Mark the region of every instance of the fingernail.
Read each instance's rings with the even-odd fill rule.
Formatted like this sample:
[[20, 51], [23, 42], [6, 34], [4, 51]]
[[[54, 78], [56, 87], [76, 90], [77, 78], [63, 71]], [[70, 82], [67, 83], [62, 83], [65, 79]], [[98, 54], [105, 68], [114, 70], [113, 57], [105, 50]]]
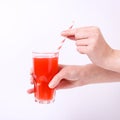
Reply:
[[54, 85], [50, 82], [48, 86], [51, 88], [54, 88]]
[[61, 35], [64, 35], [66, 32], [67, 31], [63, 31], [62, 30]]

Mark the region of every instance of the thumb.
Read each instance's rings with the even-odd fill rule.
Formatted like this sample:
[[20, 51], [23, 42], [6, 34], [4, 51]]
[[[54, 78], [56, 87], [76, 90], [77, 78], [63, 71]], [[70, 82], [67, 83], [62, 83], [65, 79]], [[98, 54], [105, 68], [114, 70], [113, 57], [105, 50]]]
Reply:
[[49, 85], [50, 88], [55, 88], [60, 82], [63, 78], [64, 77], [61, 72], [60, 72], [56, 74], [50, 82]]

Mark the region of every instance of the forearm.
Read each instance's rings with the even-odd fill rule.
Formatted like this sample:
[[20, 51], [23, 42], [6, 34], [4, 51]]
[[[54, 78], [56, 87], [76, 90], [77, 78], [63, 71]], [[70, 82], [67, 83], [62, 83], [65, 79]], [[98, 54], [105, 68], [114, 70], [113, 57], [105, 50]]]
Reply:
[[85, 83], [83, 84], [91, 84], [98, 83], [113, 82], [120, 82], [120, 73], [104, 69], [93, 64], [88, 64], [87, 66], [86, 64], [84, 71], [82, 72], [84, 72], [83, 76], [85, 77], [82, 77], [86, 79], [84, 79]]

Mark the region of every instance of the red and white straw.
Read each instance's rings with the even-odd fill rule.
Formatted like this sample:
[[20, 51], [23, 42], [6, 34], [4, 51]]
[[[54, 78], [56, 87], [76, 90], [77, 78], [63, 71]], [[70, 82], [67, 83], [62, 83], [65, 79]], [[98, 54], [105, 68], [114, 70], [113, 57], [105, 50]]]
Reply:
[[[57, 50], [59, 51], [62, 47], [64, 42], [65, 42], [66, 39], [64, 38], [60, 43], [60, 44]], [[74, 21], [71, 26], [70, 25], [69, 29], [72, 29], [74, 24]]]

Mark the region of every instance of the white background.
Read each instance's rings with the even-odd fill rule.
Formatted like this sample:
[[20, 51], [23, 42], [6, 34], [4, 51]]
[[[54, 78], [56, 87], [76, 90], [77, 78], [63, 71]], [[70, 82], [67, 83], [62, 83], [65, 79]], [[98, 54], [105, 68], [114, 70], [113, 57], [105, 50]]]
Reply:
[[[26, 94], [27, 89], [31, 87], [29, 80], [30, 78], [30, 69], [32, 65], [32, 61], [31, 56], [32, 47], [37, 46], [41, 46], [42, 42], [46, 43], [46, 47], [52, 46], [53, 43], [58, 42], [62, 39], [60, 36], [60, 32], [65, 29], [69, 27], [73, 20], [76, 22], [74, 27], [93, 26], [99, 26], [106, 40], [112, 48], [120, 49], [120, 4], [119, 0], [0, 0], [0, 119], [3, 120], [69, 120], [120, 120], [120, 83], [98, 84], [85, 86], [68, 90], [57, 91], [56, 100], [54, 104], [46, 105], [42, 105], [34, 102], [34, 96]], [[64, 64], [85, 64], [90, 63], [89, 59], [84, 55], [79, 54], [76, 50], [74, 42], [67, 40], [64, 45], [60, 53], [59, 63]]]

